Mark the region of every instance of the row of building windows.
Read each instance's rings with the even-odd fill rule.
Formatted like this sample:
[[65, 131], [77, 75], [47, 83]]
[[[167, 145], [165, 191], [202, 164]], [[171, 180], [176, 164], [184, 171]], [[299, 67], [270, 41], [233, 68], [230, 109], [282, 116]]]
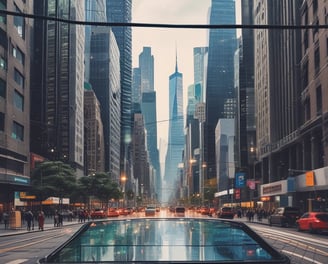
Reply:
[[[12, 130], [11, 137], [18, 140], [23, 141], [24, 141], [24, 126], [15, 121], [13, 121], [12, 126]], [[1, 112], [0, 113], [0, 131], [2, 131], [3, 132], [5, 128], [5, 114]]]

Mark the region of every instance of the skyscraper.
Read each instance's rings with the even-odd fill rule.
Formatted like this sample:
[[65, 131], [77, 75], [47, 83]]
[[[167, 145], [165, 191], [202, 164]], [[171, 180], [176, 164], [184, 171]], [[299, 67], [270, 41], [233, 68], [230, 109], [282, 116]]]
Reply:
[[[32, 27], [32, 20], [20, 17], [2, 14], [0, 18], [1, 31], [0, 54], [0, 154], [0, 202], [3, 211], [10, 211], [14, 205], [14, 191], [23, 191], [28, 189], [30, 184], [30, 157], [30, 141], [29, 137], [30, 133], [30, 50]], [[29, 1], [16, 1], [10, 0], [1, 2], [1, 8], [13, 12], [23, 12], [32, 13], [34, 4]]]
[[[48, 20], [42, 20], [34, 19], [34, 54], [31, 91], [31, 143], [32, 151], [49, 159], [66, 161], [76, 168], [78, 177], [83, 175], [84, 156], [84, 118], [83, 113], [84, 85], [84, 28], [80, 25], [76, 25], [58, 21]], [[35, 15], [48, 16], [63, 19], [80, 20], [84, 21], [84, 1], [72, 0], [68, 3], [55, 0], [50, 0], [41, 2], [33, 6]]]
[[163, 199], [167, 201], [174, 190], [174, 186], [177, 180], [178, 170], [178, 166], [182, 159], [182, 154], [184, 147], [184, 140], [183, 115], [183, 77], [182, 73], [178, 72], [178, 64], [176, 58], [176, 63], [175, 72], [169, 76], [169, 123], [168, 140], [168, 144], [165, 163], [165, 171], [164, 178], [166, 186], [165, 185], [164, 191], [169, 191], [165, 193], [162, 193]]
[[[106, 0], [85, 0], [85, 15], [86, 21], [91, 22], [105, 22], [107, 21], [106, 16]], [[85, 80], [89, 82], [90, 66], [90, 46], [91, 38], [92, 26], [86, 24], [85, 29]]]
[[154, 58], [152, 54], [151, 53], [151, 47], [143, 47], [143, 50], [141, 54], [140, 52], [139, 59], [139, 67], [141, 71], [141, 93], [154, 91]]
[[101, 114], [104, 130], [105, 156], [105, 171], [110, 173], [112, 178], [118, 182], [120, 179], [120, 132], [121, 95], [119, 57], [119, 50], [113, 32], [108, 28], [94, 28], [91, 40], [91, 46], [90, 53], [93, 59], [91, 60], [90, 67], [90, 81], [101, 106]]
[[[205, 144], [204, 148], [205, 154], [205, 160], [207, 164], [207, 172], [208, 178], [212, 178], [216, 177], [215, 155], [215, 130], [217, 123], [220, 118], [226, 118], [224, 105], [228, 103], [228, 99], [234, 98], [234, 54], [237, 46], [235, 29], [210, 29], [209, 38], [208, 61], [206, 91], [206, 112], [205, 135]], [[235, 24], [235, 0], [212, 0], [210, 16], [210, 24]]]
[[[132, 104], [132, 36], [131, 27], [113, 27], [113, 31], [120, 51], [120, 61], [121, 83], [121, 154], [121, 170], [125, 173], [129, 173], [130, 169], [127, 167], [129, 163], [129, 158], [128, 151], [131, 140]], [[106, 0], [106, 6], [107, 22], [124, 22], [128, 23], [131, 22], [131, 18], [132, 0]]]

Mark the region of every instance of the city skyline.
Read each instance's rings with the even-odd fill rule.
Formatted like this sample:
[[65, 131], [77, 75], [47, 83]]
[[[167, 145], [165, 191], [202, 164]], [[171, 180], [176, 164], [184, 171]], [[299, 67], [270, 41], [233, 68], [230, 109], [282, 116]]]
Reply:
[[[158, 104], [157, 111], [158, 133], [158, 146], [160, 153], [160, 163], [164, 162], [168, 138], [168, 103], [169, 87], [168, 78], [175, 66], [175, 58], [176, 52], [179, 63], [179, 70], [184, 76], [183, 91], [184, 89], [184, 118], [185, 118], [187, 102], [187, 88], [194, 83], [194, 79], [193, 72], [194, 68], [193, 59], [193, 48], [208, 46], [208, 30], [204, 29], [174, 29], [132, 28], [132, 63], [133, 67], [137, 67], [138, 63], [138, 57], [144, 46], [148, 46], [152, 48], [152, 53], [154, 56], [154, 73], [155, 91], [157, 92]], [[132, 22], [157, 23], [204, 24], [208, 24], [208, 14], [211, 3], [211, 0], [196, 1], [190, 0], [173, 1], [169, 0], [162, 2], [147, 0], [133, 1], [132, 8]], [[240, 0], [236, 0], [236, 13], [239, 18], [240, 7]], [[238, 17], [236, 22], [239, 23]]]

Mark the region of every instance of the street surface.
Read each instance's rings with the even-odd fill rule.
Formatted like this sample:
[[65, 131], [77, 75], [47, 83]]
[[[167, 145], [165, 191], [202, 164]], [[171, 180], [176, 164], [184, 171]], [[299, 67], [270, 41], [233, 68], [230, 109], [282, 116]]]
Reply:
[[[40, 259], [56, 249], [60, 245], [69, 239], [82, 225], [75, 220], [68, 222], [64, 221], [64, 226], [54, 228], [52, 219], [46, 219], [45, 231], [37, 231], [27, 232], [25, 228], [18, 230], [4, 230], [2, 223], [0, 226], [0, 264], [30, 264], [35, 263]], [[244, 218], [239, 219], [235, 218], [236, 221], [244, 221], [274, 247], [289, 257], [292, 264], [305, 264], [309, 263], [322, 264], [328, 264], [328, 235], [312, 234], [305, 232], [297, 232], [295, 228], [270, 227], [264, 218], [261, 223], [256, 221], [251, 223]], [[172, 217], [174, 216], [170, 213], [163, 210], [157, 215], [161, 217]], [[193, 212], [187, 212], [185, 217], [209, 217], [207, 216], [202, 216]], [[119, 216], [120, 218], [133, 217], [144, 217], [144, 213], [135, 213], [131, 216]]]

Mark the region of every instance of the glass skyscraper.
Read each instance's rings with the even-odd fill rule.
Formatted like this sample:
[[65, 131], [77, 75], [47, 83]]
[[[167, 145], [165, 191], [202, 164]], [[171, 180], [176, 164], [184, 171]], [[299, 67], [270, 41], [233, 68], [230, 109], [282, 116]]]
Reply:
[[[113, 27], [112, 29], [116, 39], [120, 52], [120, 61], [121, 83], [121, 154], [121, 170], [127, 173], [131, 170], [126, 167], [129, 163], [128, 151], [131, 140], [132, 114], [132, 34], [131, 27]], [[131, 22], [132, 0], [106, 0], [106, 6], [107, 22], [124, 22], [128, 23]]]
[[168, 191], [162, 194], [165, 203], [169, 199], [175, 189], [174, 187], [177, 180], [178, 170], [178, 166], [182, 159], [182, 154], [184, 147], [184, 131], [183, 122], [184, 124], [183, 115], [183, 77], [182, 73], [178, 72], [178, 65], [176, 60], [175, 72], [169, 77], [169, 123], [168, 144], [165, 163], [165, 174], [164, 178], [165, 182], [165, 186], [164, 191]]
[[[105, 0], [85, 0], [85, 13], [86, 21], [91, 22], [105, 22], [107, 21], [106, 16], [106, 4]], [[90, 64], [90, 46], [91, 38], [92, 26], [86, 25], [85, 28], [85, 80], [89, 82]]]
[[[206, 112], [205, 135], [205, 144], [204, 148], [205, 154], [205, 161], [207, 164], [207, 172], [208, 178], [212, 178], [216, 177], [215, 155], [215, 130], [217, 123], [220, 118], [226, 118], [224, 106], [229, 101], [228, 99], [234, 98], [234, 54], [237, 48], [236, 33], [236, 29], [210, 29], [209, 38], [208, 61], [206, 88]], [[235, 0], [212, 0], [210, 16], [210, 24], [235, 24]]]
[[90, 63], [90, 82], [101, 105], [101, 114], [104, 130], [105, 154], [105, 168], [106, 172], [110, 172], [112, 178], [118, 182], [120, 179], [120, 127], [121, 95], [119, 58], [119, 50], [113, 32], [107, 28], [94, 28], [91, 40], [91, 45], [90, 54], [93, 58]]

